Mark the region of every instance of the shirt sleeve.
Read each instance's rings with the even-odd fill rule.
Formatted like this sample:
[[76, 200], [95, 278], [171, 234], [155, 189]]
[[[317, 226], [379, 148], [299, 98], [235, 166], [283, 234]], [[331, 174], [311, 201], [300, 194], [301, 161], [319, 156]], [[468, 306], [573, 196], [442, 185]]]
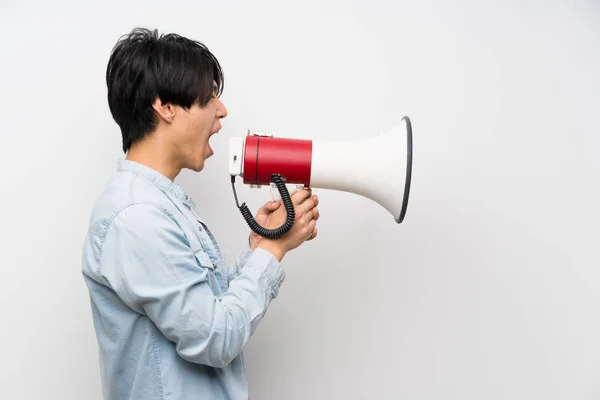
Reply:
[[164, 211], [152, 205], [135, 204], [120, 212], [111, 224], [104, 243], [100, 260], [100, 270], [116, 293], [133, 309], [148, 316], [165, 336], [176, 344], [176, 352], [187, 361], [218, 367], [224, 367], [240, 354], [267, 310], [270, 303], [276, 296], [285, 276], [281, 263], [270, 253], [262, 249], [257, 249], [247, 255], [244, 267], [230, 283], [228, 290], [221, 296], [214, 296], [208, 281], [210, 269], [200, 265], [177, 222]]
[[253, 252], [250, 247], [248, 242], [246, 242], [242, 250], [235, 258], [233, 262], [226, 270], [227, 276], [227, 280], [228, 284], [235, 278], [238, 276], [241, 270], [244, 266]]

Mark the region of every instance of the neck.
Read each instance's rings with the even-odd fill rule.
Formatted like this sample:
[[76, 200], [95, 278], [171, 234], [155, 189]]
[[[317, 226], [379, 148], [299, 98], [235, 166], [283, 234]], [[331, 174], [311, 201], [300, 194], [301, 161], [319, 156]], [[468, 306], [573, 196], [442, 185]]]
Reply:
[[180, 172], [182, 168], [178, 165], [169, 145], [155, 136], [149, 137], [131, 147], [127, 153], [126, 159], [132, 161], [142, 164], [155, 170], [173, 181]]

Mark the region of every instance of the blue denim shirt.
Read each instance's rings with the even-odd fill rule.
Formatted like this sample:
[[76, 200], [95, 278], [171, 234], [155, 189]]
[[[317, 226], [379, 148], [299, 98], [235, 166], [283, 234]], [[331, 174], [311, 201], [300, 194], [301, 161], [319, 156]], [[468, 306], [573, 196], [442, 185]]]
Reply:
[[106, 399], [152, 400], [157, 399], [248, 399], [248, 390], [242, 351], [277, 293], [285, 277], [281, 263], [270, 253], [261, 249], [251, 251], [248, 246], [228, 267], [218, 244], [185, 191], [169, 179], [152, 169], [129, 160], [120, 160], [117, 173], [95, 204], [83, 249], [83, 277], [89, 290], [94, 325], [98, 341], [102, 387]]

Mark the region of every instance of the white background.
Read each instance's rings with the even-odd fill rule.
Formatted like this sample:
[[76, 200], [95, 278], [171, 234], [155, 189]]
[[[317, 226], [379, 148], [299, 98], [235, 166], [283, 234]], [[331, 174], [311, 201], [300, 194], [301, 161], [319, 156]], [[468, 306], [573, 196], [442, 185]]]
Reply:
[[[81, 248], [92, 204], [115, 170], [117, 159], [122, 157], [120, 133], [107, 108], [104, 75], [109, 52], [119, 36], [140, 25], [203, 40], [221, 61], [227, 79], [223, 99], [230, 112], [221, 134], [210, 141], [217, 152], [201, 174], [183, 173], [177, 181], [191, 193], [231, 259], [247, 237], [246, 225], [235, 206], [227, 171], [228, 137], [244, 135], [247, 128], [267, 130], [277, 136], [342, 140], [374, 136], [408, 116], [413, 120], [415, 153], [411, 198], [406, 221], [398, 226], [380, 205], [355, 195], [322, 190], [319, 238], [286, 257], [287, 280], [246, 352], [252, 399], [441, 399], [580, 400], [600, 398], [600, 4], [595, 1], [361, 1], [161, 2], [157, 1], [33, 2], [3, 0], [0, 9], [1, 221], [0, 338], [0, 399], [101, 399], [97, 350], [86, 289], [80, 273]], [[240, 197], [255, 209], [269, 198], [267, 193], [238, 185]]]

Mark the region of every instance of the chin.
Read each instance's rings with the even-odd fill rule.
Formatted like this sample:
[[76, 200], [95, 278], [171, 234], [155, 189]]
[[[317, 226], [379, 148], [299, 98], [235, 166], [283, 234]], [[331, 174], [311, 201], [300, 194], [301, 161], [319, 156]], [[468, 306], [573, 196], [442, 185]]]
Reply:
[[190, 160], [190, 164], [189, 169], [195, 172], [199, 172], [203, 170], [205, 168], [206, 162], [206, 160], [210, 157], [206, 155], [199, 155], [194, 161]]
[[191, 169], [195, 172], [201, 172], [204, 168], [204, 163], [200, 164], [202, 165], [197, 165], [193, 168]]
[[206, 164], [206, 158], [207, 160], [206, 156], [204, 159], [200, 160], [199, 161], [195, 166], [195, 171], [198, 172], [202, 171], [205, 168]]

